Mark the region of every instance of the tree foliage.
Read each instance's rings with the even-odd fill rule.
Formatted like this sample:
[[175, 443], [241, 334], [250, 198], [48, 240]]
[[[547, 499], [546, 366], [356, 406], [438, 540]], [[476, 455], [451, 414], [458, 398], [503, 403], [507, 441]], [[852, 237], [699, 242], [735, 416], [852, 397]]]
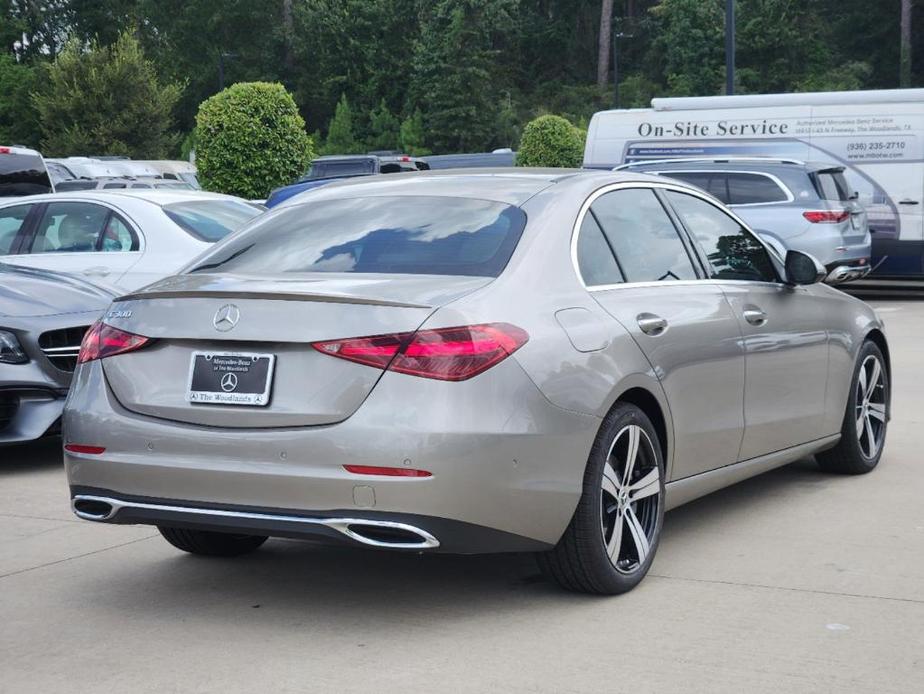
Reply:
[[524, 129], [517, 157], [517, 166], [546, 167], [581, 167], [584, 147], [584, 134], [564, 118], [553, 115], [543, 115], [528, 123]]
[[37, 122], [32, 113], [31, 92], [35, 87], [36, 77], [36, 69], [28, 65], [17, 63], [10, 55], [0, 55], [0, 144], [20, 144], [35, 147], [39, 146], [40, 134]]
[[291, 96], [282, 85], [256, 82], [235, 84], [205, 101], [199, 109], [196, 127], [196, 159], [199, 179], [205, 188], [252, 199], [265, 198], [271, 189], [288, 183], [305, 172], [313, 155], [311, 140], [305, 130], [305, 124]]
[[55, 60], [45, 66], [40, 89], [32, 96], [42, 134], [41, 143], [46, 155], [60, 156], [79, 155], [125, 155], [145, 159], [161, 159], [176, 145], [177, 137], [171, 132], [173, 108], [179, 98], [181, 87], [174, 83], [164, 84], [158, 79], [154, 65], [146, 59], [137, 40], [126, 31], [110, 47], [92, 43], [87, 50], [76, 40], [69, 42]]
[[328, 134], [322, 152], [324, 154], [353, 154], [362, 153], [364, 148], [355, 136], [352, 110], [345, 93], [338, 103], [333, 117], [328, 125]]

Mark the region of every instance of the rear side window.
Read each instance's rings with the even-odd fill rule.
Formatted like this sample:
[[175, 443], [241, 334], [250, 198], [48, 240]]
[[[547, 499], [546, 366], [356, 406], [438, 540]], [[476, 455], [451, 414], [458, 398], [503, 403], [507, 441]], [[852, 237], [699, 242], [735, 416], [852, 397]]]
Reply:
[[32, 205], [17, 205], [0, 209], [0, 256], [4, 255], [8, 255], [12, 252], [14, 243], [19, 232], [23, 225]]
[[62, 181], [56, 185], [56, 192], [96, 189], [98, 184], [95, 180], [70, 180], [66, 181]]
[[714, 205], [700, 198], [668, 190], [667, 196], [686, 227], [702, 248], [710, 267], [710, 278], [716, 279], [749, 280], [771, 282], [777, 281], [777, 277], [766, 249], [751, 233], [730, 216]]
[[728, 192], [725, 174], [721, 172], [677, 172], [671, 171], [663, 173], [663, 175], [680, 180], [700, 188], [708, 192], [726, 204], [728, 203]]
[[589, 208], [600, 225], [627, 282], [650, 282], [655, 281], [696, 279], [696, 274], [688, 252], [669, 216], [652, 190], [645, 188], [633, 188], [604, 193]]
[[611, 249], [592, 213], [588, 212], [585, 216], [580, 229], [577, 244], [577, 260], [580, 273], [585, 285], [589, 287], [621, 283], [624, 281]]
[[845, 201], [850, 199], [849, 187], [843, 173], [839, 171], [833, 172], [829, 171], [827, 172], [819, 172], [812, 174], [812, 179], [819, 197], [822, 199], [830, 201]]
[[313, 162], [307, 178], [311, 179], [320, 178], [353, 176], [371, 174], [375, 173], [376, 167], [376, 160], [370, 159], [319, 161]]
[[525, 227], [526, 215], [521, 209], [497, 202], [474, 199], [428, 196], [384, 196], [320, 201], [279, 209], [208, 256], [192, 272], [293, 273], [316, 272], [423, 274], [443, 275], [498, 276], [506, 265]]
[[33, 154], [20, 154], [4, 151], [6, 148], [0, 148], [0, 197], [19, 196], [48, 193], [52, 191], [51, 181], [41, 157]]
[[194, 237], [207, 242], [216, 242], [240, 228], [263, 210], [255, 206], [233, 200], [210, 200], [204, 199], [174, 203], [164, 206], [164, 211], [170, 219]]
[[48, 204], [33, 238], [30, 253], [96, 252], [98, 243], [109, 216], [109, 209], [92, 203], [72, 202]]
[[728, 195], [728, 199], [722, 201], [732, 205], [773, 203], [778, 202], [784, 202], [789, 199], [787, 194], [772, 178], [760, 174], [737, 172], [727, 172], [726, 176]]

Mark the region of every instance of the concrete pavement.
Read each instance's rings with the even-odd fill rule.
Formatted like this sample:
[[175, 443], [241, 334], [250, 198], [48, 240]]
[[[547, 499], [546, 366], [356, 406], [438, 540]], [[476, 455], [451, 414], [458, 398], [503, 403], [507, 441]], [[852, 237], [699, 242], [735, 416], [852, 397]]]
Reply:
[[871, 475], [851, 478], [823, 475], [807, 460], [748, 481], [669, 513], [653, 571], [635, 592], [613, 599], [566, 594], [541, 579], [530, 557], [453, 557], [400, 555], [318, 547], [292, 541], [272, 540], [256, 554], [232, 560], [195, 558], [174, 550], [150, 528], [94, 525], [71, 516], [57, 441], [0, 450], [0, 692], [583, 692], [924, 692], [924, 398], [924, 302], [873, 301], [887, 322], [894, 368], [893, 417], [882, 465]]

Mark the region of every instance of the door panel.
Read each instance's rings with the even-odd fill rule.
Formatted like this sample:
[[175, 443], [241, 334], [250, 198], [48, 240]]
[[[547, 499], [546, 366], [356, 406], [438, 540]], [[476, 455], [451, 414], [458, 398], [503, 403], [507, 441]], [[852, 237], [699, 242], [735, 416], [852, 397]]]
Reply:
[[[721, 289], [712, 282], [664, 282], [657, 286], [631, 285], [592, 293], [598, 302], [629, 331], [650, 362], [666, 393], [674, 426], [674, 463], [672, 479], [679, 479], [736, 462], [742, 438], [745, 362], [739, 326]], [[665, 324], [659, 331], [657, 318]]]
[[[754, 283], [726, 284], [721, 286], [741, 324], [746, 352], [745, 431], [740, 454], [742, 460], [751, 458], [816, 439], [830, 432], [825, 431], [825, 400], [828, 366], [828, 342], [822, 301], [804, 288]], [[765, 322], [758, 324], [747, 322], [746, 312], [753, 317], [756, 311], [763, 312]]]

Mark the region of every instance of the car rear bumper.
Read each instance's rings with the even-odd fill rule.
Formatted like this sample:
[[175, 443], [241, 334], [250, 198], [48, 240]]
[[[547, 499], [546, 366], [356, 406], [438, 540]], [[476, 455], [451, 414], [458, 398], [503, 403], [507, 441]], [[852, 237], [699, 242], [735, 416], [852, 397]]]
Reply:
[[442, 518], [396, 513], [381, 513], [352, 509], [346, 509], [310, 514], [301, 510], [209, 505], [191, 505], [185, 501], [130, 497], [106, 490], [77, 487], [71, 487], [72, 509], [78, 517], [89, 521], [117, 524], [142, 524], [301, 539], [371, 548], [410, 551], [431, 551], [453, 553], [487, 553], [499, 551], [542, 551], [550, 549], [553, 545], [478, 525]]
[[[65, 441], [105, 447], [103, 455], [65, 452], [65, 464], [73, 495], [101, 496], [119, 501], [144, 499], [165, 500], [171, 511], [124, 506], [104, 521], [220, 527], [228, 531], [293, 536], [323, 536], [344, 541], [344, 533], [326, 523], [291, 519], [371, 519], [403, 523], [405, 518], [420, 518], [419, 525], [407, 523], [437, 538], [440, 546], [421, 548], [450, 552], [518, 551], [554, 545], [568, 524], [580, 495], [587, 457], [601, 420], [565, 410], [549, 403], [512, 358], [474, 379], [453, 384], [387, 372], [357, 412], [337, 425], [267, 429], [230, 429], [178, 423], [130, 412], [121, 406], [105, 381], [99, 361], [80, 366], [64, 417]], [[406, 467], [430, 471], [432, 477], [386, 477], [349, 473], [343, 465]], [[284, 519], [235, 515], [240, 510]], [[223, 515], [185, 510], [206, 508], [227, 512]]]

